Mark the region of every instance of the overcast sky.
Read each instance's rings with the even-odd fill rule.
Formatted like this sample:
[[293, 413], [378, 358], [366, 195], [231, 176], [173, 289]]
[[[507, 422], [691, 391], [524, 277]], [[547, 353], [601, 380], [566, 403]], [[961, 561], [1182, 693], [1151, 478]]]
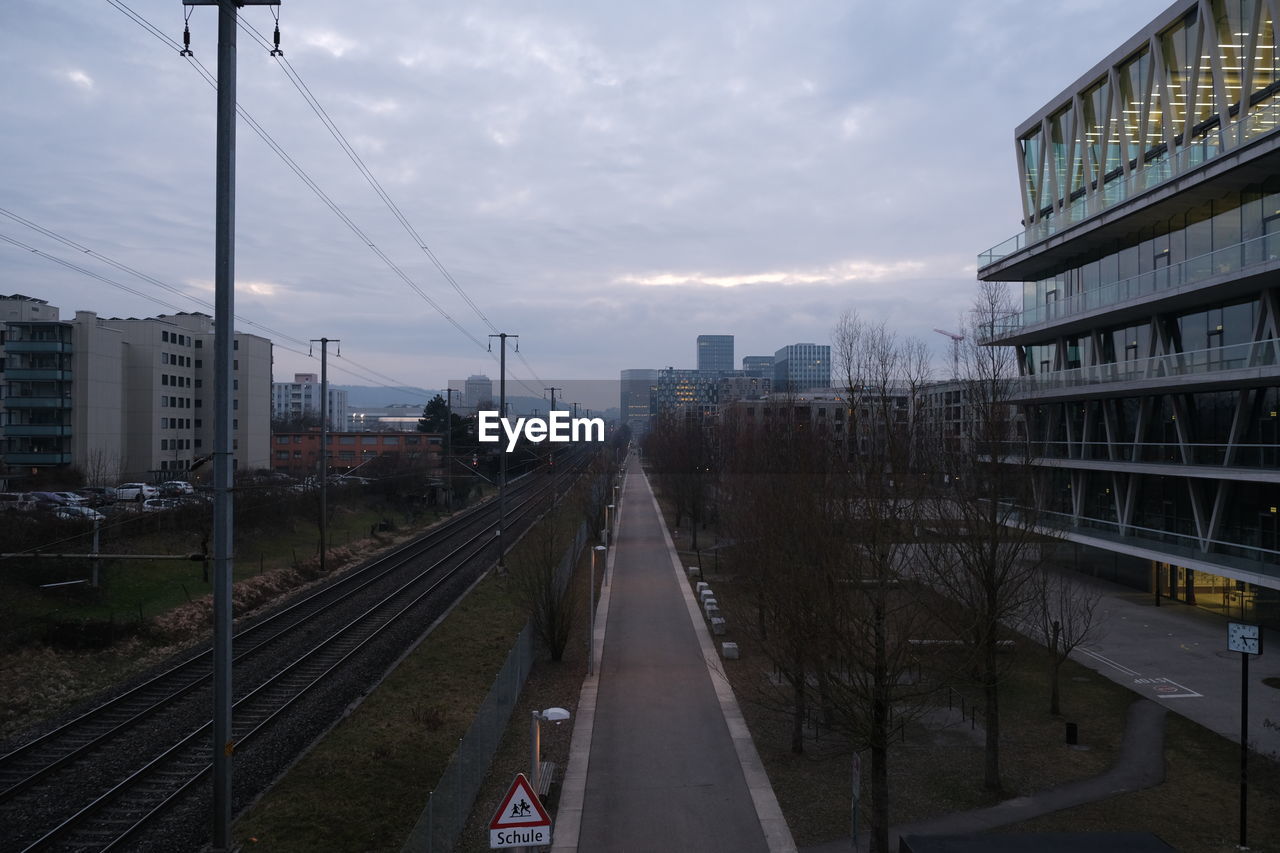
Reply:
[[[519, 335], [522, 355], [508, 366], [530, 386], [566, 378], [615, 378], [621, 368], [694, 365], [696, 334], [734, 334], [737, 360], [797, 342], [827, 343], [838, 315], [850, 309], [928, 342], [943, 373], [947, 341], [930, 329], [954, 327], [974, 295], [975, 255], [1020, 229], [1012, 129], [1164, 9], [1164, 0], [1028, 0], [719, 2], [467, 2], [283, 0], [279, 21], [286, 58], [435, 255], [497, 330]], [[107, 0], [0, 0], [0, 208], [177, 288], [177, 296], [0, 215], [0, 234], [190, 312], [213, 300], [214, 92], [183, 58]], [[474, 372], [498, 376], [492, 356], [430, 306], [334, 214], [242, 121], [239, 127], [236, 314], [297, 340], [340, 337], [343, 356], [387, 379], [431, 388]], [[241, 31], [238, 101], [364, 234], [472, 337], [484, 343], [490, 330], [389, 212], [277, 64]], [[0, 241], [0, 290], [106, 316], [150, 316], [172, 310]], [[179, 0], [127, 0], [129, 8], [180, 43], [184, 10]], [[217, 11], [195, 6], [189, 20], [196, 59], [215, 72]], [[319, 369], [301, 350], [276, 349], [276, 379]], [[244, 7], [241, 18], [269, 38], [274, 22], [268, 7]], [[371, 385], [334, 363], [333, 381]]]

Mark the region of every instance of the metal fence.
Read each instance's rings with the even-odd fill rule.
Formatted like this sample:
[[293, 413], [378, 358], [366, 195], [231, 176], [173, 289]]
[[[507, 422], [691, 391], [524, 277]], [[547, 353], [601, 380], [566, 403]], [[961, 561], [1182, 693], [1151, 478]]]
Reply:
[[[535, 657], [532, 623], [526, 623], [492, 684], [471, 725], [461, 740], [402, 849], [402, 853], [445, 853], [452, 850], [463, 830], [479, 790], [488, 774], [494, 756], [505, 732]], [[567, 584], [587, 539], [587, 525], [583, 523], [556, 570], [557, 583], [563, 588]]]

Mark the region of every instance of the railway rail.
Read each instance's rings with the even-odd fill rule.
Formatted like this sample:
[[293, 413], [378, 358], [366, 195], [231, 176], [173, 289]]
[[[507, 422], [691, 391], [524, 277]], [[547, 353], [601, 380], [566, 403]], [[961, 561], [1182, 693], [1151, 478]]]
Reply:
[[[16, 850], [125, 850], [180, 801], [190, 796], [211, 770], [212, 730], [208, 720], [211, 662], [207, 648], [0, 757], [0, 826], [0, 847]], [[266, 730], [389, 635], [402, 630], [430, 604], [443, 610], [441, 596], [467, 587], [450, 581], [472, 574], [495, 557], [496, 506], [491, 502], [467, 510], [422, 536], [237, 630], [232, 641], [237, 680], [232, 732], [236, 752], [252, 746]], [[527, 475], [510, 486], [506, 527], [518, 531], [527, 526], [557, 490], [581, 472], [580, 465], [567, 465], [554, 479]], [[114, 758], [115, 775], [84, 772], [111, 751], [133, 754]], [[66, 798], [69, 787], [80, 795]], [[139, 755], [138, 742], [149, 744]]]

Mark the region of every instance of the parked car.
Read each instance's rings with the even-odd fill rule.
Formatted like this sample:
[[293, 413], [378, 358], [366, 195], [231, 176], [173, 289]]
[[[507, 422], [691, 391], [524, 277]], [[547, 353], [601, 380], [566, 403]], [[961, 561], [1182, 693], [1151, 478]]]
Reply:
[[182, 505], [179, 500], [168, 498], [153, 498], [145, 500], [142, 504], [142, 510], [145, 512], [151, 512], [162, 511], [172, 509]]
[[22, 492], [0, 492], [0, 511], [29, 511], [35, 508], [36, 501], [30, 493]]
[[59, 491], [51, 493], [61, 499], [64, 503], [70, 506], [80, 506], [84, 505], [88, 502], [86, 497], [75, 492], [67, 491]]
[[108, 487], [87, 487], [77, 490], [80, 495], [86, 499], [88, 505], [92, 507], [107, 505], [113, 503], [117, 500], [116, 489]]
[[77, 521], [100, 521], [106, 518], [103, 514], [87, 506], [74, 505], [61, 507], [54, 511], [55, 517], [62, 520]]
[[54, 505], [61, 506], [70, 503], [59, 493], [44, 491], [35, 491], [30, 493], [31, 498], [37, 502], [37, 505]]
[[118, 500], [125, 501], [135, 500], [140, 501], [159, 497], [159, 490], [154, 486], [145, 483], [133, 482], [119, 485], [115, 489]]
[[165, 482], [160, 484], [159, 488], [161, 495], [166, 497], [189, 496], [195, 494], [195, 490], [191, 483], [184, 481], [174, 480]]

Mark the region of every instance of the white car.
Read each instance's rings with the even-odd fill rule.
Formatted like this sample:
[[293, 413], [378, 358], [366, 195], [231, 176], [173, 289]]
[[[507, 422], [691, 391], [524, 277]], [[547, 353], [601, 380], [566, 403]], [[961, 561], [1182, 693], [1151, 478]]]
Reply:
[[122, 484], [116, 487], [117, 500], [124, 501], [129, 501], [133, 500], [140, 501], [158, 497], [160, 492], [156, 487], [145, 483], [132, 482]]
[[188, 496], [196, 494], [194, 488], [188, 481], [172, 480], [160, 484], [159, 489], [161, 494], [167, 496]]
[[142, 510], [145, 512], [155, 512], [173, 509], [181, 505], [179, 500], [167, 498], [153, 498], [145, 500], [142, 504]]
[[59, 509], [54, 512], [55, 517], [62, 520], [77, 521], [87, 520], [92, 521], [100, 521], [106, 518], [104, 515], [89, 507], [76, 505], [71, 505]]

